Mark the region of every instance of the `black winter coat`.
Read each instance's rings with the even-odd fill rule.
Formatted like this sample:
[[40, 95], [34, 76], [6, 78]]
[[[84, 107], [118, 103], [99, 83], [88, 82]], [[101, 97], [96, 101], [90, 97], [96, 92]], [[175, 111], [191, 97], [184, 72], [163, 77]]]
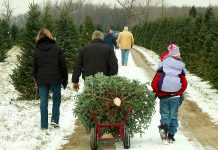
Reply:
[[96, 74], [96, 73], [101, 72], [106, 76], [115, 75], [118, 73], [118, 62], [114, 52], [111, 48], [106, 45], [102, 39], [94, 39], [89, 45], [82, 48], [79, 51], [78, 57], [76, 62], [74, 66], [72, 78], [72, 83], [77, 83], [79, 82], [79, 78], [82, 72], [82, 78], [85, 79], [85, 77]]
[[60, 48], [55, 45], [55, 41], [52, 40], [48, 38], [42, 38], [36, 43], [36, 47], [34, 55], [33, 64], [34, 79], [36, 80], [39, 85], [49, 85], [53, 84], [60, 83], [65, 87], [66, 87], [68, 79], [68, 74], [65, 59], [63, 53]]

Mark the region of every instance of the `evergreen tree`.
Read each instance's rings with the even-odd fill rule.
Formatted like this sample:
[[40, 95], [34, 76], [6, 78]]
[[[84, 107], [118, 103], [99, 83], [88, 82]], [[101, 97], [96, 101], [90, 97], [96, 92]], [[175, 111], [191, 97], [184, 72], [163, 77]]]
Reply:
[[84, 27], [83, 24], [80, 24], [79, 29], [79, 33], [81, 34], [83, 30]]
[[[73, 68], [73, 64], [75, 60], [76, 56], [78, 52], [78, 48], [80, 47], [80, 39], [77, 27], [75, 26], [73, 18], [66, 12], [62, 12], [57, 22], [57, 41], [59, 46], [60, 46], [64, 53], [66, 58], [68, 69], [71, 69]], [[72, 70], [68, 70], [70, 71]]]
[[198, 50], [197, 57], [198, 63], [197, 61], [197, 66], [196, 70], [199, 76], [206, 79], [209, 74], [210, 70], [208, 70], [208, 69], [210, 65], [209, 61], [211, 59], [209, 58], [211, 50], [213, 46], [213, 41], [215, 41], [216, 37], [214, 33], [214, 25], [215, 19], [213, 11], [211, 7], [209, 7], [206, 11], [202, 19], [202, 21], [199, 32], [197, 36], [197, 42], [196, 42]]
[[120, 24], [118, 24], [115, 26], [115, 30], [120, 31], [122, 31], [122, 28]]
[[49, 30], [53, 35], [54, 37], [55, 33], [55, 25], [53, 16], [51, 14], [51, 7], [52, 7], [50, 2], [48, 1], [45, 6], [44, 8], [43, 17], [42, 15], [43, 28], [45, 28]]
[[[2, 33], [0, 32], [0, 62], [4, 61], [5, 57], [6, 57], [5, 54], [4, 49], [2, 47], [3, 43], [2, 39], [3, 41], [2, 37]], [[0, 22], [0, 31], [2, 30], [1, 23], [1, 19]]]
[[145, 24], [142, 29], [143, 32], [145, 32], [142, 37], [142, 41], [144, 44], [142, 45], [149, 49], [153, 48], [152, 47], [152, 39], [153, 39], [155, 34], [154, 34], [158, 27], [158, 23], [156, 22], [148, 22], [146, 26]]
[[37, 34], [41, 28], [40, 11], [39, 5], [37, 4], [30, 4], [28, 13], [27, 14], [27, 20], [24, 31], [22, 39], [22, 53], [21, 57], [18, 57], [19, 63], [19, 64], [16, 69], [13, 70], [13, 74], [11, 75], [12, 81], [15, 87], [15, 89], [19, 91], [21, 95], [20, 96], [24, 99], [30, 99], [34, 98], [34, 83], [32, 70], [33, 66], [32, 61], [33, 63], [33, 54], [35, 47], [35, 38]]
[[208, 80], [213, 84], [215, 88], [218, 88], [218, 80], [217, 76], [218, 72], [217, 68], [218, 46], [217, 35], [218, 37], [218, 21], [213, 10], [210, 6], [206, 11], [204, 15], [199, 15], [195, 18], [191, 17], [185, 17], [167, 18], [167, 20], [158, 20], [147, 22], [142, 26], [136, 26], [133, 31], [134, 31], [135, 39], [138, 44], [153, 50], [159, 54], [161, 53], [160, 48], [162, 44], [165, 52], [168, 44], [173, 43], [178, 44], [181, 50], [182, 57], [189, 71], [196, 74], [206, 80]]
[[4, 61], [7, 56], [7, 52], [9, 48], [10, 49], [12, 45], [11, 42], [11, 35], [9, 22], [5, 20], [1, 20], [0, 23], [0, 62]]
[[156, 50], [157, 53], [160, 54], [164, 51], [165, 51], [164, 46], [165, 42], [165, 38], [164, 40], [163, 37], [165, 33], [164, 31], [166, 27], [167, 21], [167, 19], [162, 19], [158, 21], [160, 22], [158, 27], [156, 31], [153, 33], [155, 33], [152, 39], [151, 46], [152, 49]]
[[103, 32], [103, 30], [100, 24], [97, 24], [96, 26], [96, 30]]
[[23, 42], [24, 44], [23, 40], [24, 41], [23, 37], [25, 36], [25, 27], [24, 27], [20, 29], [19, 30], [17, 40], [19, 46], [22, 47], [23, 47]]
[[11, 37], [12, 43], [13, 45], [18, 44], [18, 40], [19, 30], [16, 24], [13, 24], [11, 28]]
[[1, 26], [2, 22], [0, 19], [0, 63], [1, 62], [3, 62], [7, 56], [6, 54], [6, 50], [3, 46], [3, 33], [1, 32], [3, 29], [2, 28], [2, 24]]
[[135, 25], [132, 29], [132, 32], [134, 36], [134, 43], [138, 45], [142, 45], [141, 42], [142, 44], [140, 37], [141, 36], [139, 31], [141, 28], [141, 27], [136, 25], [136, 27]]
[[[199, 56], [199, 49], [200, 51], [201, 47], [199, 47], [197, 43], [199, 34], [201, 33], [199, 32], [201, 28], [202, 24], [202, 15], [200, 15], [195, 18], [196, 19], [191, 20], [190, 35], [189, 50], [189, 54], [188, 52], [189, 58], [189, 60], [193, 60], [191, 61], [186, 61], [187, 70], [188, 68], [191, 72], [196, 73], [198, 72], [198, 67], [199, 63], [196, 63], [200, 57]], [[184, 57], [186, 56], [183, 53]]]
[[204, 42], [203, 49], [202, 53], [204, 57], [204, 62], [205, 62], [203, 67], [204, 75], [206, 78], [210, 78], [212, 73], [215, 68], [210, 68], [212, 61], [212, 57], [211, 53], [213, 53], [214, 49], [213, 49], [215, 41], [217, 40], [217, 33], [218, 29], [217, 24], [213, 10], [210, 6], [206, 11], [203, 22], [204, 22], [206, 30], [205, 40]]
[[217, 76], [218, 72], [218, 65], [217, 61], [218, 55], [218, 41], [217, 39], [214, 43], [213, 49], [211, 53], [210, 54], [210, 64], [209, 68], [210, 72], [208, 73], [210, 73], [208, 79], [209, 77], [209, 79], [216, 89], [218, 89], [218, 74]]
[[90, 42], [91, 41], [92, 33], [93, 33], [95, 29], [94, 25], [90, 16], [87, 16], [85, 19], [82, 30], [81, 37], [81, 45], [83, 46]]
[[177, 27], [178, 29], [177, 24], [178, 19], [173, 18], [169, 18], [166, 24], [164, 31], [163, 30], [164, 34], [163, 32], [162, 45], [163, 51], [161, 52], [166, 52], [167, 50], [168, 45], [172, 43], [173, 43], [177, 44], [178, 40], [178, 37], [177, 32], [178, 34]]
[[204, 49], [207, 51], [205, 51], [206, 53], [210, 52], [213, 46], [213, 45], [210, 44], [217, 39], [216, 32], [216, 27], [217, 29], [216, 23], [215, 16], [212, 8], [210, 6], [206, 11], [206, 13], [205, 13], [203, 21], [204, 27], [206, 31], [206, 37], [205, 35], [206, 40], [204, 42]]
[[[128, 80], [127, 78], [118, 76], [107, 77], [99, 73], [95, 75], [88, 77], [85, 81], [84, 85], [85, 87], [83, 93], [77, 95], [76, 104], [74, 111], [75, 116], [77, 116], [82, 122], [87, 131], [90, 131], [90, 129], [96, 127], [96, 124], [93, 119], [88, 110], [92, 110], [95, 115], [97, 115], [98, 121], [101, 123], [107, 123], [122, 122], [129, 109], [131, 108], [133, 113], [129, 116], [125, 125], [130, 129], [129, 132], [132, 136], [136, 133], [140, 133], [144, 130], [141, 129], [147, 129], [154, 113], [155, 105], [155, 95], [148, 89], [146, 85], [140, 84], [139, 81], [133, 80]], [[111, 134], [115, 137], [119, 137], [119, 128], [108, 127], [110, 128], [105, 128], [102, 132]], [[114, 100], [121, 101], [120, 105], [115, 105]]]
[[10, 25], [8, 21], [4, 20], [2, 20], [1, 24], [2, 30], [0, 31], [3, 39], [3, 47], [7, 49], [10, 49], [12, 45], [11, 44], [11, 38]]
[[[177, 35], [176, 35], [173, 37], [178, 39], [177, 40], [175, 43], [177, 43], [179, 46], [181, 50], [182, 55], [183, 53], [187, 54], [190, 53], [189, 48], [190, 42], [189, 44], [190, 40], [190, 37], [191, 39], [190, 34], [191, 22], [190, 18], [186, 18], [188, 17], [184, 18], [180, 18], [177, 20], [178, 24], [177, 28], [176, 26], [177, 31]], [[189, 61], [189, 55], [184, 55], [183, 59], [186, 61], [186, 60]]]

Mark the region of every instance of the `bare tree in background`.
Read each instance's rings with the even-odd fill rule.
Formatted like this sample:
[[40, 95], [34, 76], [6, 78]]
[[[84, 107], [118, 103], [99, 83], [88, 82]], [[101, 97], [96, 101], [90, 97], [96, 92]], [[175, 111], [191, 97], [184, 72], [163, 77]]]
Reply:
[[[150, 6], [153, 4], [151, 3], [155, 0], [117, 0], [118, 3], [126, 10], [127, 24], [127, 25], [131, 27], [133, 24], [133, 20], [134, 18], [138, 18], [143, 15], [144, 16], [146, 17], [143, 19], [147, 20], [149, 18], [150, 14]], [[143, 9], [138, 9], [136, 8], [140, 8], [139, 7]]]
[[144, 20], [147, 20], [145, 21], [149, 20], [151, 13], [151, 6], [154, 5], [155, 0], [143, 0], [143, 2], [140, 2], [140, 6], [139, 7], [141, 6], [143, 8], [140, 8], [144, 10], [144, 15], [143, 13]]
[[161, 3], [161, 9], [162, 7], [161, 14], [162, 18], [164, 18], [164, 0], [162, 0]]
[[161, 11], [161, 16], [160, 14], [161, 18], [167, 17], [166, 16], [166, 8], [168, 4], [167, 5], [166, 0], [157, 0], [156, 5], [160, 7], [161, 9], [160, 13]]
[[5, 19], [6, 21], [10, 21], [11, 17], [12, 17], [13, 9], [11, 6], [11, 0], [3, 0], [3, 5], [2, 3], [3, 11], [2, 9], [1, 14], [4, 20]]
[[137, 0], [117, 0], [118, 3], [126, 10], [127, 24], [129, 26], [131, 26], [132, 19], [135, 15], [135, 11], [134, 8], [136, 4]]
[[62, 1], [59, 5], [59, 1], [57, 0], [56, 1], [56, 5], [55, 3], [56, 8], [60, 11], [60, 13], [66, 12], [64, 13], [69, 13], [73, 12], [83, 5], [83, 1], [81, 0], [68, 0]]

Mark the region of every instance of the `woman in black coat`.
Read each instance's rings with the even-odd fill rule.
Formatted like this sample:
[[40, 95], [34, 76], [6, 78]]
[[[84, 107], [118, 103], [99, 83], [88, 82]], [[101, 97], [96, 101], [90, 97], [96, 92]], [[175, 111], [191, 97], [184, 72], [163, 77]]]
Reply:
[[45, 29], [42, 29], [38, 34], [36, 38], [36, 48], [34, 53], [33, 66], [34, 78], [39, 88], [40, 103], [41, 121], [41, 129], [48, 129], [48, 96], [50, 89], [53, 94], [53, 104], [51, 121], [51, 125], [54, 127], [59, 127], [60, 106], [61, 102], [61, 84], [65, 90], [66, 87], [68, 82], [68, 74], [65, 59], [63, 53], [60, 48], [56, 45], [52, 35], [49, 30]]

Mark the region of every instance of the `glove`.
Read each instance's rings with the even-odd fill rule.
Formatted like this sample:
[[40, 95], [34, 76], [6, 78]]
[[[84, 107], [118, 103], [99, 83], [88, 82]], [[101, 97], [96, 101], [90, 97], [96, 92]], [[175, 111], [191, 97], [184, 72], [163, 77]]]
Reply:
[[72, 83], [72, 90], [74, 91], [78, 91], [79, 89], [79, 84], [77, 83]]

